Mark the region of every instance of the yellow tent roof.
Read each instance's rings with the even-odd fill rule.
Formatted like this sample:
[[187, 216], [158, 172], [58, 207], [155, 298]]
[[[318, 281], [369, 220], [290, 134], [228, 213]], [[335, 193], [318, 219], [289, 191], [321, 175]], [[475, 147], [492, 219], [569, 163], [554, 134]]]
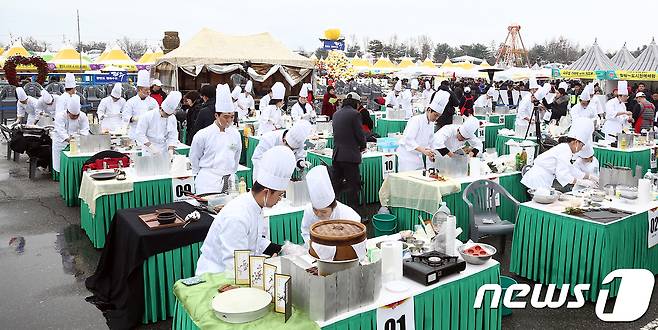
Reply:
[[140, 57], [140, 59], [136, 62], [139, 64], [148, 64], [152, 63], [153, 51], [149, 49]]
[[398, 65], [399, 68], [405, 68], [415, 66], [414, 62], [409, 58], [403, 58], [399, 64]]
[[105, 66], [113, 66], [128, 70], [129, 71], [137, 71], [136, 62], [133, 60], [124, 52], [117, 46], [116, 46], [106, 52], [105, 56], [101, 55], [95, 62], [97, 64], [101, 64]]
[[481, 69], [482, 68], [487, 68], [492, 66], [490, 65], [489, 64], [486, 60], [484, 61], [480, 64]]
[[395, 64], [391, 62], [391, 60], [387, 58], [381, 57], [374, 63], [373, 68], [385, 69], [394, 68], [395, 68]]
[[79, 71], [80, 69], [85, 70], [90, 70], [89, 64], [91, 63], [83, 56], [82, 59], [82, 67], [80, 67], [80, 53], [70, 46], [65, 46], [51, 58], [49, 62], [55, 65], [55, 70], [62, 72]]
[[154, 63], [164, 55], [164, 54], [161, 48], [159, 47], [157, 47], [153, 52], [151, 56], [151, 62]]
[[351, 60], [351, 64], [356, 67], [370, 67], [371, 65], [369, 61], [360, 57], [356, 56]]
[[3, 56], [6, 58], [17, 55], [28, 57], [30, 56], [29, 52], [24, 48], [20, 41], [16, 41], [5, 53], [4, 51]]
[[442, 67], [454, 67], [455, 65], [451, 62], [449, 58], [446, 58], [446, 59], [441, 66]]
[[3, 47], [0, 47], [0, 57], [4, 52], [5, 51]]
[[428, 58], [426, 58], [422, 63], [421, 65], [425, 67], [432, 68], [436, 68], [436, 65]]
[[476, 66], [472, 63], [467, 61], [466, 62], [462, 62], [454, 64], [453, 65], [464, 69], [467, 70], [469, 70], [475, 67]]

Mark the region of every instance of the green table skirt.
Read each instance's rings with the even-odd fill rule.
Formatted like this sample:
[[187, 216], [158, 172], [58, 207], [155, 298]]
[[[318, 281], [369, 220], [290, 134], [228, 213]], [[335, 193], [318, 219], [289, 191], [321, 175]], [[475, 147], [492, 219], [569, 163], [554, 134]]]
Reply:
[[[367, 158], [363, 158], [359, 167], [361, 178], [363, 184], [360, 191], [359, 196], [360, 201], [365, 204], [378, 203], [379, 201], [379, 190], [384, 180], [382, 172], [382, 157], [369, 157]], [[314, 166], [321, 165], [321, 161], [323, 161], [329, 165], [331, 165], [332, 161], [331, 157], [308, 152], [306, 159]], [[339, 196], [340, 201], [345, 201], [345, 196]]]
[[651, 168], [650, 157], [652, 152], [648, 149], [639, 151], [632, 151], [610, 150], [612, 149], [594, 147], [594, 153], [599, 162], [600, 166], [607, 164], [622, 167], [627, 167], [634, 170], [637, 165], [642, 166], [642, 173], [644, 173]]
[[[514, 114], [510, 114], [506, 115], [489, 115], [490, 116], [476, 115], [475, 117], [481, 120], [487, 120], [492, 123], [499, 124], [500, 122], [500, 124], [504, 124], [504, 128], [510, 129], [514, 130], [515, 125], [516, 115]], [[500, 116], [504, 116], [503, 122], [501, 123], [500, 118]]]
[[[418, 295], [414, 297], [414, 307], [415, 329], [421, 330], [444, 329], [481, 329], [492, 330], [501, 329], [501, 314], [499, 308], [492, 308], [491, 303], [492, 294], [489, 290], [484, 296], [482, 309], [474, 309], [473, 305], [477, 291], [483, 284], [499, 284], [500, 272], [498, 265], [485, 270]], [[377, 330], [377, 310], [370, 310], [321, 328], [325, 330]], [[172, 329], [177, 330], [194, 330], [198, 328], [180, 302], [176, 302], [175, 312]], [[230, 329], [231, 325], [217, 321], [217, 329]]]
[[[510, 153], [509, 148], [509, 147], [506, 143], [510, 140], [514, 140], [520, 142], [524, 140], [523, 138], [519, 137], [514, 137], [502, 135], [497, 135], [496, 139], [495, 140], [495, 144], [496, 152], [500, 155], [506, 155]], [[537, 140], [534, 138], [528, 138], [528, 140], [535, 141]]]
[[82, 175], [82, 168], [84, 164], [90, 157], [87, 156], [83, 157], [68, 157], [62, 150], [60, 161], [60, 178], [59, 182], [60, 194], [67, 206], [71, 207], [80, 205], [80, 201], [78, 197], [79, 193]]
[[499, 130], [504, 128], [504, 124], [496, 124], [498, 125], [493, 125], [485, 126], [485, 134], [484, 147], [487, 148], [494, 148], [496, 147], [498, 132]]
[[187, 127], [182, 127], [182, 128], [179, 134], [179, 141], [182, 143], [186, 143], [187, 131]]
[[246, 148], [246, 158], [245, 162], [246, 166], [253, 169], [252, 157], [256, 147], [260, 140], [252, 136], [249, 136], [247, 140], [248, 142]]
[[516, 114], [512, 114], [508, 115], [505, 115], [505, 128], [513, 130], [515, 129]]
[[326, 148], [330, 148], [333, 149], [334, 147], [334, 140], [333, 136], [331, 137], [329, 137], [325, 140], [327, 140]]
[[144, 313], [142, 322], [145, 324], [152, 323], [164, 320], [175, 315], [176, 300], [173, 291], [173, 284], [180, 279], [194, 276], [197, 261], [200, 255], [200, 249], [203, 242], [198, 242], [151, 256], [143, 263], [144, 299], [145, 297]]
[[607, 274], [616, 269], [644, 268], [650, 270], [653, 274], [658, 274], [658, 247], [648, 248], [647, 235], [648, 229], [647, 212], [643, 212], [609, 225], [603, 225], [539, 210], [523, 205], [520, 209], [514, 233], [510, 266], [510, 271], [528, 279], [545, 284], [553, 283], [559, 286], [569, 284], [572, 295], [574, 285], [583, 283], [591, 285], [589, 291], [585, 292], [585, 300], [596, 301], [600, 289], [610, 289], [609, 297], [617, 296], [620, 282], [616, 281], [606, 285], [600, 284]]
[[296, 244], [305, 244], [301, 232], [301, 226], [303, 215], [303, 211], [297, 211], [299, 212], [288, 213], [269, 217], [269, 223], [270, 241], [276, 244], [283, 245], [286, 240]]
[[[470, 223], [468, 206], [463, 200], [462, 193], [471, 182], [461, 184], [461, 191], [459, 192], [443, 196], [443, 200], [456, 218], [458, 227], [462, 228], [462, 234], [458, 235], [458, 240], [465, 241], [469, 238]], [[414, 230], [414, 226], [419, 224], [419, 215], [424, 219], [430, 219], [432, 215], [423, 211], [399, 207], [392, 207], [390, 210], [392, 214], [396, 215], [398, 223], [397, 231], [406, 230]], [[499, 182], [508, 192], [520, 202], [528, 201], [524, 186], [520, 184], [521, 175], [517, 173], [513, 175], [501, 176]], [[513, 204], [501, 196], [501, 205], [497, 208], [497, 212], [501, 219], [507, 220], [513, 222], [515, 221], [515, 217]], [[440, 205], [437, 202], [437, 210]]]
[[81, 227], [86, 233], [95, 248], [104, 248], [106, 237], [111, 223], [117, 210], [128, 208], [136, 208], [159, 205], [172, 202], [172, 183], [171, 179], [162, 179], [158, 180], [139, 182], [135, 182], [133, 186], [133, 191], [116, 194], [102, 196], [96, 199], [96, 213], [92, 215], [87, 204], [83, 201], [80, 208], [81, 220]]
[[60, 173], [55, 171], [56, 170], [51, 170], [51, 177], [53, 181], [58, 182], [59, 182]]
[[407, 125], [407, 120], [388, 120], [383, 118], [377, 121], [377, 125], [374, 130], [380, 137], [387, 137], [389, 133], [402, 133]]

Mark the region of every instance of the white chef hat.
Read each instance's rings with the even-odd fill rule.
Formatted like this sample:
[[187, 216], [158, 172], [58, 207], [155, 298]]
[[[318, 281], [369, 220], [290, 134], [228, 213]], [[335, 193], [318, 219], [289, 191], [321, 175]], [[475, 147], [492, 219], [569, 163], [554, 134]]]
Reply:
[[137, 74], [137, 87], [150, 87], [150, 75], [149, 71], [145, 70], [139, 70]]
[[17, 100], [22, 101], [28, 100], [27, 99], [28, 97], [25, 91], [22, 87], [18, 87], [17, 86], [16, 91]]
[[395, 85], [394, 88], [395, 91], [400, 92], [402, 89], [402, 81], [400, 80], [398, 80]]
[[419, 82], [416, 78], [412, 79], [410, 85], [411, 85], [411, 89], [416, 90], [417, 90], [419, 86]]
[[299, 149], [304, 147], [304, 144], [311, 132], [312, 126], [308, 121], [304, 120], [300, 120], [293, 125], [286, 133], [286, 141], [289, 146], [294, 149]]
[[110, 95], [115, 98], [121, 98], [122, 92], [122, 87], [121, 83], [115, 83], [112, 90]]
[[72, 95], [70, 100], [68, 103], [67, 111], [72, 114], [76, 115], [80, 114], [80, 108], [81, 108], [79, 95], [75, 94], [73, 95]]
[[591, 96], [588, 90], [586, 89], [579, 95], [580, 100], [585, 101], [589, 101], [591, 100]]
[[567, 82], [563, 81], [559, 83], [558, 88], [561, 88], [565, 90], [565, 91], [569, 88], [569, 84]]
[[306, 97], [308, 96], [308, 92], [306, 84], [302, 84], [301, 88], [300, 89], [299, 96], [302, 97]]
[[618, 85], [617, 90], [618, 88], [617, 94], [620, 95], [628, 95], [628, 82], [626, 81], [618, 81]]
[[279, 191], [283, 191], [288, 187], [291, 177], [296, 166], [295, 156], [290, 148], [283, 146], [275, 146], [264, 153], [259, 168], [256, 181], [267, 188]]
[[594, 150], [591, 144], [587, 143], [585, 146], [578, 154], [580, 158], [588, 158], [594, 156]]
[[476, 138], [476, 133], [479, 127], [480, 127], [479, 120], [473, 116], [468, 116], [465, 120], [459, 129], [460, 134], [466, 139], [471, 139]]
[[272, 100], [283, 100], [285, 96], [285, 86], [280, 82], [276, 82], [272, 87]]
[[74, 74], [72, 73], [66, 73], [65, 78], [65, 88], [74, 88], [77, 86]]
[[253, 83], [250, 79], [245, 85], [244, 91], [248, 93], [252, 93], [253, 89]]
[[588, 118], [584, 117], [580, 117], [575, 119], [574, 119], [571, 125], [568, 135], [569, 138], [573, 138], [587, 145], [591, 140], [594, 129], [594, 125], [592, 120]]
[[593, 95], [595, 92], [595, 84], [592, 82], [585, 87], [585, 91], [586, 91], [591, 95]]
[[324, 165], [319, 165], [311, 169], [306, 175], [307, 185], [311, 202], [313, 208], [318, 209], [326, 208], [334, 202], [335, 198], [335, 194], [327, 169]]
[[237, 100], [242, 91], [241, 87], [238, 85], [236, 85], [231, 93], [231, 97], [235, 100]]
[[40, 100], [45, 103], [48, 104], [52, 103], [54, 101], [54, 97], [50, 94], [49, 94], [47, 90], [43, 89], [42, 88], [40, 95]]
[[218, 84], [216, 88], [215, 112], [220, 113], [231, 113], [235, 112], [235, 109], [233, 103], [229, 86], [226, 84]]
[[548, 91], [547, 90], [543, 88], [539, 88], [534, 94], [534, 96], [537, 100], [541, 101], [548, 93]]
[[428, 107], [435, 111], [439, 113], [443, 113], [444, 110], [449, 101], [450, 95], [448, 92], [442, 90], [438, 90], [434, 95]]
[[541, 87], [537, 82], [536, 78], [534, 76], [530, 76], [532, 77], [529, 77], [529, 88], [532, 89], [539, 89]]
[[425, 87], [425, 89], [430, 89], [431, 87], [431, 85], [429, 81], [425, 81], [424, 85]]
[[182, 98], [182, 94], [178, 91], [171, 91], [163, 101], [161, 105], [162, 110], [166, 113], [170, 115], [174, 113], [180, 102]]
[[152, 83], [151, 81], [151, 86], [156, 86], [160, 87], [162, 86], [162, 82], [158, 79], [153, 79]]

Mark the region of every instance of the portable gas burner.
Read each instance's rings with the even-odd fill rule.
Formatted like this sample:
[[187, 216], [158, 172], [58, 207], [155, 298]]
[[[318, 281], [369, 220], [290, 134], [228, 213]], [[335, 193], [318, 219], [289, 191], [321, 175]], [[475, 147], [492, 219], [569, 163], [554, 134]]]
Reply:
[[465, 269], [466, 265], [465, 261], [461, 260], [454, 256], [450, 256], [436, 251], [431, 251], [417, 256], [413, 256], [403, 261], [403, 275], [408, 278], [425, 285], [431, 285], [439, 281], [439, 279], [445, 276], [459, 272]]

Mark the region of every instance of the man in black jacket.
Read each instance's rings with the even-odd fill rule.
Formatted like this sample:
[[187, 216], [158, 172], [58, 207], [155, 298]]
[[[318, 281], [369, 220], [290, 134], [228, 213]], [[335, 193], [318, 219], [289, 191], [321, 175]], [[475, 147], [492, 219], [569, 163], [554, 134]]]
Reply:
[[348, 191], [348, 199], [347, 204], [353, 208], [357, 206], [361, 182], [359, 167], [362, 159], [361, 154], [366, 148], [366, 139], [362, 129], [361, 115], [357, 110], [360, 105], [360, 97], [356, 92], [351, 92], [343, 102], [342, 106], [333, 116], [332, 122], [334, 141], [334, 145], [332, 161], [332, 183], [334, 190], [337, 195], [344, 191]]
[[459, 107], [459, 100], [454, 92], [450, 90], [448, 81], [442, 81], [438, 89], [443, 90], [450, 93], [450, 99], [443, 112], [436, 122], [437, 130], [446, 125], [452, 124], [453, 120], [453, 116], [455, 113], [455, 107]]
[[194, 134], [200, 130], [210, 125], [214, 122], [215, 118], [215, 101], [216, 87], [209, 85], [205, 85], [201, 88], [200, 92], [203, 102], [199, 111], [196, 121], [194, 125]]

